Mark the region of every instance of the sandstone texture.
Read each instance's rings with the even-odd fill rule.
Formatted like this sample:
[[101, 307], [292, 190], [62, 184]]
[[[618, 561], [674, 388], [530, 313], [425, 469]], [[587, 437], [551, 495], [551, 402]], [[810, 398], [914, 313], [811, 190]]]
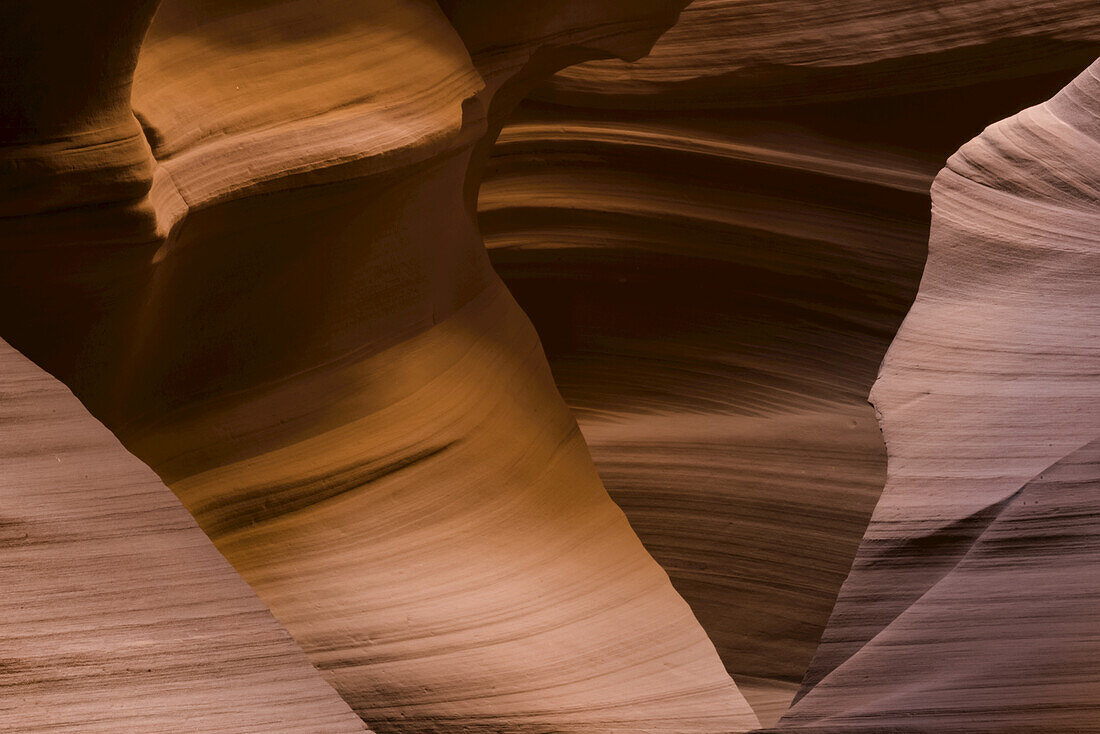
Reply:
[[62, 0], [0, 7], [0, 461], [2, 605], [0, 731], [702, 734], [756, 731], [1100, 732], [1100, 550], [1096, 539], [1100, 475], [1100, 14], [1086, 0], [773, 3], [760, 0], [122, 0], [104, 5]]
[[[533, 92], [504, 126], [481, 188], [481, 224], [491, 258], [540, 333], [559, 387], [578, 417], [605, 485], [711, 636], [726, 666], [763, 719], [773, 721], [785, 709], [807, 670], [886, 478], [886, 454], [873, 408], [865, 401], [884, 355], [917, 291], [927, 250], [931, 181], [950, 155], [983, 127], [1052, 96], [1100, 53], [1096, 13], [1088, 2], [1026, 4], [999, 2], [898, 4], [693, 2], [647, 56], [637, 62], [597, 61], [570, 67]], [[1094, 164], [1081, 163], [1082, 175], [1096, 175]]]
[[358, 717], [309, 663], [299, 647], [214, 547], [176, 497], [57, 381], [0, 341], [0, 498], [5, 508], [0, 528], [0, 587], [4, 588], [0, 607], [3, 698], [0, 702], [0, 730], [15, 732], [223, 732], [338, 733], [367, 731]]
[[[493, 272], [479, 236], [467, 180], [471, 159], [525, 82], [581, 58], [640, 55], [675, 18], [682, 4], [653, 2], [644, 14], [631, 4], [562, 3], [531, 13], [453, 2], [444, 10], [432, 2], [162, 2], [138, 50], [149, 7], [118, 14], [136, 44], [98, 82], [123, 89], [78, 119], [65, 117], [75, 147], [84, 128], [97, 130], [89, 175], [129, 175], [125, 194], [107, 189], [95, 207], [55, 190], [50, 207], [28, 205], [3, 222], [3, 336], [59, 378], [176, 492], [194, 518], [352, 708], [377, 731], [745, 731], [758, 723], [691, 612], [603, 490], [575, 422], [556, 391], [532, 327]], [[125, 168], [100, 141], [109, 134], [141, 136], [133, 164]], [[488, 52], [479, 53], [479, 32], [510, 17]], [[133, 71], [132, 114], [123, 106]], [[27, 26], [46, 19], [23, 10]], [[84, 65], [103, 60], [90, 48]], [[8, 168], [14, 189], [21, 169]]]
[[1097, 61], [1049, 101], [991, 126], [952, 156], [932, 187], [933, 214], [928, 261], [918, 296], [886, 358], [872, 392], [889, 452], [888, 480], [796, 704], [782, 721], [799, 730], [998, 731], [1093, 731], [1100, 723], [1100, 640], [1095, 611], [1100, 592], [1100, 544], [1095, 525], [1100, 477], [1100, 177], [1100, 65]]

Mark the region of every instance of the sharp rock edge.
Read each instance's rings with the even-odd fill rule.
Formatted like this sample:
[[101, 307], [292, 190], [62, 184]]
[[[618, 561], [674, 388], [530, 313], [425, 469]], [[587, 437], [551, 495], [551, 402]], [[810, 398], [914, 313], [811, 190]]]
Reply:
[[885, 360], [871, 397], [879, 410], [889, 456], [888, 481], [796, 703], [775, 731], [1052, 732], [1100, 731], [1100, 646], [1095, 610], [1100, 598], [1100, 544], [1095, 527], [1100, 510], [1100, 265], [1100, 62], [1095, 62], [1052, 99], [995, 124], [957, 151], [935, 181], [928, 263], [917, 299]]

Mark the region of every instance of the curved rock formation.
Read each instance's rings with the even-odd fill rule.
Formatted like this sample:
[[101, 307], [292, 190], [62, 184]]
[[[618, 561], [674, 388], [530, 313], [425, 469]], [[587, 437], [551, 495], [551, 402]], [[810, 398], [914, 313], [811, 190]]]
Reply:
[[873, 391], [889, 453], [889, 478], [798, 700], [779, 729], [804, 731], [1095, 731], [1100, 717], [1100, 642], [1095, 611], [1100, 598], [1100, 544], [1094, 528], [1100, 501], [1100, 104], [1100, 60], [1049, 101], [992, 126], [958, 151], [935, 181], [928, 263], [917, 299], [886, 358]]
[[[16, 351], [0, 346], [1, 490], [20, 503], [8, 550], [42, 575], [12, 573], [14, 641], [2, 672], [26, 697], [0, 704], [0, 728], [359, 731], [402, 732], [735, 732], [773, 723], [797, 691], [858, 546], [862, 549], [784, 730], [1082, 730], [1095, 715], [1093, 499], [1096, 481], [1096, 73], [964, 147], [937, 181], [932, 254], [923, 289], [874, 389], [891, 455], [886, 491], [868, 528], [887, 468], [880, 433], [864, 396], [918, 286], [928, 226], [928, 188], [943, 159], [988, 122], [1047, 97], [1100, 50], [1098, 18], [1085, 0], [788, 4], [699, 0], [646, 60], [630, 67], [677, 18], [685, 0], [162, 0], [128, 0], [102, 8], [65, 0], [0, 8], [0, 337], [69, 386], [102, 426]], [[193, 515], [189, 517], [138, 461], [154, 469]]]
[[1041, 16], [1025, 4], [980, 2], [899, 4], [706, 2], [693, 2], [647, 57], [634, 64], [603, 60], [568, 68], [524, 102], [502, 131], [480, 193], [481, 225], [495, 266], [536, 324], [563, 395], [577, 414], [607, 488], [712, 637], [729, 670], [766, 724], [782, 713], [805, 673], [885, 479], [885, 454], [873, 411], [865, 400], [883, 355], [916, 291], [927, 241], [929, 185], [947, 156], [988, 123], [1048, 97], [1100, 52], [1095, 14], [1087, 2], [1046, 3]]
[[922, 0], [908, 3], [867, 0], [844, 2], [749, 0], [695, 0], [679, 21], [644, 60], [629, 66], [614, 60], [594, 62], [562, 71], [541, 97], [601, 107], [669, 108], [670, 103], [688, 107], [728, 108], [765, 107], [890, 96], [942, 90], [1064, 69], [1089, 63], [1100, 38], [1100, 22], [1089, 0], [1052, 0], [1038, 5], [1028, 0]]
[[146, 141], [130, 110], [130, 81], [139, 47], [157, 4], [156, 0], [121, 0], [104, 9], [74, 0], [59, 0], [49, 3], [11, 3], [2, 9], [0, 32], [0, 136], [0, 233], [5, 250], [21, 240], [11, 230], [10, 217], [83, 206], [104, 205], [141, 198], [147, 192], [152, 165]]
[[[419, 0], [317, 3], [165, 0], [142, 46], [102, 80], [121, 89], [136, 55], [133, 105], [149, 143], [136, 185], [93, 206], [58, 190], [48, 210], [30, 207], [0, 222], [0, 335], [63, 380], [134, 452], [161, 475], [337, 691], [378, 731], [499, 731], [658, 732], [744, 731], [758, 724], [699, 625], [603, 490], [573, 419], [557, 394], [533, 329], [491, 269], [476, 227], [466, 169], [527, 84], [573, 60], [615, 53], [636, 57], [674, 18], [681, 3], [576, 2], [500, 13], [508, 24], [465, 43], [435, 3]], [[447, 3], [460, 32], [495, 28], [478, 3]]]
[[169, 490], [81, 407], [69, 390], [0, 341], [0, 499], [5, 509], [0, 527], [0, 584], [4, 592], [0, 603], [3, 700], [0, 704], [0, 730], [14, 732], [223, 732], [364, 732], [362, 722], [321, 678], [291, 638], [222, 557]]

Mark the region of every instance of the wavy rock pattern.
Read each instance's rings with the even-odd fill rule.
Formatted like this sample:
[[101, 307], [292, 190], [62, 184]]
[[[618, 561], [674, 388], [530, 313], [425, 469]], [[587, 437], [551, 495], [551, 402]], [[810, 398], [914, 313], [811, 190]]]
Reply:
[[0, 341], [0, 499], [5, 509], [0, 531], [3, 636], [0, 641], [4, 698], [0, 705], [0, 731], [35, 732], [202, 732], [364, 732], [362, 722], [321, 678], [291, 638], [222, 557], [168, 489], [80, 406], [69, 390]]
[[993, 2], [899, 4], [708, 2], [694, 1], [649, 55], [635, 64], [602, 60], [571, 67], [534, 92], [504, 127], [479, 195], [481, 224], [493, 263], [537, 326], [563, 396], [575, 411], [607, 488], [709, 633], [729, 670], [766, 724], [783, 712], [809, 664], [885, 479], [885, 452], [867, 396], [879, 364], [918, 287], [928, 229], [928, 188], [946, 157], [986, 124], [1047, 98], [1100, 52], [1096, 15], [1088, 2], [1045, 3], [1040, 14], [1030, 4]]
[[[787, 4], [722, 0], [680, 0], [438, 0], [126, 0], [103, 8], [62, 0], [0, 8], [0, 336], [72, 388], [104, 429], [58, 384], [0, 341], [0, 490], [14, 501], [5, 667], [21, 698], [0, 705], [0, 728], [54, 730], [364, 731], [360, 717], [380, 732], [735, 732], [773, 723], [804, 684], [777, 730], [1080, 731], [1094, 725], [1100, 681], [1094, 642], [1097, 431], [1097, 66], [1045, 105], [996, 125], [957, 154], [936, 180], [931, 256], [920, 294], [873, 390], [890, 454], [887, 486], [868, 528], [887, 458], [865, 393], [916, 289], [926, 250], [928, 187], [946, 155], [988, 122], [1049, 96], [1100, 49], [1100, 22], [1085, 0]], [[605, 492], [585, 440], [640, 538]], [[192, 517], [108, 431], [162, 477]]]
[[671, 103], [689, 107], [729, 108], [762, 107], [902, 95], [1018, 78], [1023, 71], [1034, 74], [1088, 64], [1100, 39], [1100, 22], [1089, 0], [1055, 0], [1038, 5], [1028, 0], [924, 0], [908, 3], [885, 3], [868, 0], [845, 2], [747, 0], [695, 0], [681, 19], [644, 60], [629, 66], [614, 60], [594, 62], [562, 71], [541, 96], [603, 107], [667, 108]]
[[435, 328], [381, 353], [233, 398], [187, 419], [148, 429], [132, 445], [162, 471], [195, 516], [356, 710], [385, 731], [713, 731], [753, 726], [751, 714], [722, 671], [711, 644], [630, 531], [623, 514], [598, 490], [600, 485], [574, 421], [559, 401], [530, 324], [499, 285]]
[[779, 728], [812, 731], [1095, 731], [1100, 717], [1100, 645], [1095, 610], [1100, 597], [1100, 546], [1095, 531], [1100, 483], [1100, 226], [1100, 60], [1049, 101], [989, 127], [950, 159], [933, 187], [933, 217], [928, 262], [917, 299], [887, 357], [873, 391], [889, 453], [889, 478], [797, 702]]
[[[59, 190], [49, 210], [29, 208], [0, 222], [0, 334], [59, 377], [141, 458], [157, 471], [338, 692], [378, 731], [742, 732], [758, 724], [701, 628], [605, 493], [571, 415], [555, 389], [534, 331], [491, 269], [477, 230], [467, 170], [489, 148], [484, 140], [530, 83], [572, 61], [613, 53], [636, 57], [674, 18], [682, 3], [564, 2], [527, 10], [500, 8], [509, 25], [494, 27], [475, 3], [446, 3], [451, 22], [434, 2], [166, 2], [155, 16], [143, 46], [118, 64], [119, 90], [134, 62], [133, 105], [149, 141], [133, 190], [110, 192], [93, 208]], [[119, 168], [105, 152], [97, 170]], [[481, 41], [471, 29], [494, 30]]]
[[142, 39], [156, 6], [156, 0], [121, 0], [104, 9], [74, 0], [59, 0], [48, 3], [8, 3], [2, 10], [0, 34], [0, 134], [0, 200], [1, 242], [6, 248], [20, 240], [7, 234], [12, 223], [3, 218], [74, 207], [100, 205], [140, 198], [147, 192], [152, 166], [147, 143], [130, 109], [130, 79]]

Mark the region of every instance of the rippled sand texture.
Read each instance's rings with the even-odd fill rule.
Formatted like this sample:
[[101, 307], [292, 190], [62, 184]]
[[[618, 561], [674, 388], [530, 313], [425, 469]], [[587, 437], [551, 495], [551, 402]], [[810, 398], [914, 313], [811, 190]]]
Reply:
[[695, 612], [763, 722], [774, 721], [785, 708], [807, 669], [885, 479], [886, 458], [875, 416], [866, 399], [882, 358], [917, 290], [928, 239], [929, 186], [949, 155], [986, 125], [1051, 96], [1100, 53], [1100, 25], [1092, 3], [929, 3], [787, 3], [696, 1], [644, 59], [632, 64], [605, 60], [571, 67], [534, 92], [503, 129], [480, 192], [481, 223], [493, 263], [537, 326], [562, 393], [575, 412], [609, 491]]
[[1100, 118], [1100, 60], [1049, 101], [989, 127], [952, 156], [932, 187], [933, 213], [928, 262], [917, 299], [888, 354], [871, 396], [880, 415], [889, 455], [889, 478], [798, 700], [779, 728], [803, 731], [1096, 731], [1100, 717], [1100, 544], [1095, 525], [1100, 501]]
[[[109, 101], [91, 93], [86, 117], [58, 113], [66, 125], [96, 131], [87, 176], [117, 176], [127, 188], [106, 188], [94, 209], [71, 192], [51, 190], [4, 221], [0, 268], [0, 334], [68, 383], [88, 407], [162, 477], [338, 693], [378, 732], [741, 732], [759, 725], [700, 626], [604, 491], [574, 420], [556, 391], [535, 332], [492, 270], [476, 227], [469, 161], [486, 157], [491, 133], [531, 84], [573, 61], [614, 54], [637, 58], [674, 21], [683, 2], [550, 2], [526, 9], [507, 4], [447, 3], [446, 11], [429, 1], [287, 2], [165, 0], [143, 41], [135, 8], [120, 8], [102, 30], [134, 37], [124, 59], [91, 50], [73, 61], [86, 65], [117, 63], [86, 80], [109, 85]], [[28, 8], [19, 17], [31, 30], [47, 18]], [[98, 142], [115, 135], [129, 162]], [[80, 130], [62, 139], [71, 153], [86, 139]], [[127, 82], [133, 69], [133, 105], [140, 127], [128, 113]]]

